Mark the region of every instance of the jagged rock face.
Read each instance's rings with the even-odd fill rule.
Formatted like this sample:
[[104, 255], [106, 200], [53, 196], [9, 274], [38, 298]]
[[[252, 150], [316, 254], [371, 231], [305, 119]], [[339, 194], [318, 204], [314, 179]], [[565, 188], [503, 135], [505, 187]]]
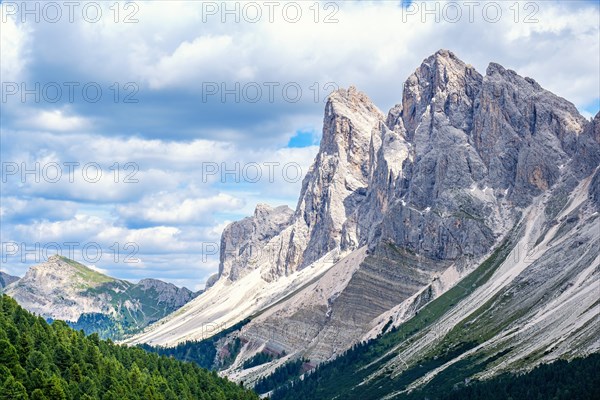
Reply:
[[89, 333], [94, 332], [99, 321], [110, 321], [106, 332], [102, 332], [102, 337], [119, 338], [126, 333], [132, 333], [143, 328], [149, 323], [161, 318], [192, 300], [197, 295], [185, 288], [179, 288], [172, 284], [153, 279], [145, 279], [136, 284], [107, 276], [69, 259], [57, 255], [49, 257], [47, 261], [29, 268], [24, 277], [6, 287], [6, 294], [12, 297], [23, 307], [46, 318], [66, 320]]
[[197, 295], [195, 293], [184, 287], [180, 288], [172, 284], [155, 279], [147, 278], [139, 281], [133, 288], [146, 292], [154, 292], [153, 296], [156, 300], [158, 304], [162, 304], [173, 309], [178, 309], [187, 303]]
[[[277, 300], [262, 308], [259, 316], [225, 341], [239, 335], [248, 345], [227, 374], [251, 382], [276, 367], [277, 362], [238, 376], [240, 364], [262, 347], [308, 357], [316, 363], [336, 356], [373, 329], [374, 321], [387, 322], [391, 314], [405, 319], [477, 266], [500, 244], [528, 211], [533, 201], [547, 195], [536, 217], [552, 220], [563, 210], [571, 192], [596, 171], [600, 158], [600, 116], [587, 122], [569, 102], [542, 89], [536, 82], [491, 63], [485, 77], [444, 49], [426, 59], [404, 85], [401, 102], [384, 117], [368, 99], [353, 88], [332, 93], [326, 107], [322, 143], [314, 163], [304, 180], [298, 206], [288, 225], [262, 243], [251, 237], [258, 228], [239, 230], [250, 233], [250, 242], [264, 244], [275, 257], [252, 266], [248, 261], [234, 265], [238, 271], [260, 269], [262, 279], [268, 282], [311, 269], [314, 261], [338, 249], [343, 257], [315, 282], [286, 298], [274, 296]], [[172, 327], [162, 325], [145, 337], [168, 344], [179, 323], [191, 324], [191, 317], [179, 316]], [[585, 193], [598, 205], [600, 176], [597, 172]], [[226, 246], [244, 255], [246, 240], [241, 237]], [[207, 309], [207, 303], [195, 308], [190, 306], [190, 316]], [[213, 288], [227, 290], [220, 280]], [[223, 318], [224, 308], [215, 307]]]
[[323, 138], [315, 160], [304, 179], [297, 207], [294, 213], [286, 207], [271, 209], [264, 205], [259, 206], [254, 216], [232, 224], [225, 229], [221, 241], [220, 277], [226, 277], [235, 281], [256, 268], [262, 268], [263, 280], [272, 281], [309, 265], [331, 251], [343, 248], [355, 248], [359, 245], [355, 224], [350, 227], [346, 226], [348, 219], [365, 199], [374, 162], [368, 160], [374, 156], [372, 145], [372, 131], [379, 127], [383, 129], [384, 116], [364, 94], [352, 88], [337, 91], [330, 96], [326, 105], [323, 126]]
[[575, 154], [572, 161], [572, 169], [576, 177], [580, 179], [590, 175], [594, 171], [595, 167], [600, 164], [600, 111], [594, 118], [591, 123], [587, 125], [582, 134], [577, 137]]
[[[358, 240], [352, 231], [344, 227], [348, 217], [356, 211], [365, 198], [372, 166], [372, 134], [384, 119], [383, 115], [364, 94], [352, 87], [347, 90], [339, 90], [329, 97], [325, 110], [323, 136], [318, 154], [304, 181], [295, 216], [295, 223], [289, 245], [287, 264], [301, 268], [310, 264], [332, 250], [340, 248], [342, 243], [350, 243], [353, 248], [357, 248]], [[307, 241], [297, 240], [299, 236], [307, 239]]]
[[[268, 242], [290, 224], [293, 212], [289, 207], [285, 206], [274, 208], [264, 204], [259, 204], [256, 208], [253, 216], [231, 224], [226, 227], [221, 238], [220, 254], [219, 277], [226, 277], [232, 280], [236, 280], [244, 276], [259, 265], [259, 261], [272, 256], [266, 253], [266, 246]], [[211, 281], [211, 286], [215, 283]]]
[[349, 218], [345, 225], [345, 231], [355, 231], [354, 235], [346, 233], [346, 237], [357, 237], [355, 241], [347, 240], [342, 243], [342, 249], [352, 249], [367, 243], [375, 243], [381, 232], [379, 227], [385, 215], [394, 202], [398, 184], [403, 176], [403, 165], [405, 161], [410, 162], [412, 158], [410, 145], [405, 138], [406, 133], [400, 119], [399, 124], [393, 123], [393, 131], [384, 123], [380, 122], [371, 139], [369, 178], [367, 193], [365, 199]]
[[589, 190], [589, 196], [598, 211], [600, 211], [600, 170], [599, 170], [594, 174]]
[[[490, 64], [485, 77], [447, 51], [442, 50], [425, 60], [421, 66], [405, 83], [402, 105], [394, 107], [388, 115], [387, 122], [390, 128], [403, 133], [413, 153], [403, 165], [402, 181], [397, 183], [392, 207], [375, 236], [393, 240], [397, 244], [434, 259], [456, 259], [461, 256], [480, 256], [486, 253], [498, 236], [514, 223], [519, 214], [517, 209], [531, 203], [532, 198], [551, 188], [558, 180], [565, 165], [572, 161], [578, 163], [579, 177], [587, 176], [598, 162], [598, 142], [593, 138], [598, 127], [587, 122], [569, 102], [543, 89], [531, 78], [523, 78], [497, 64]], [[380, 184], [372, 186], [374, 190], [382, 190]], [[375, 208], [371, 203], [365, 209]], [[370, 245], [374, 242], [371, 232]]]
[[483, 87], [474, 111], [475, 119], [473, 134], [473, 142], [489, 171], [488, 183], [496, 187], [509, 189], [507, 197], [517, 205], [522, 206], [529, 204], [532, 197], [541, 194], [557, 182], [561, 173], [560, 166], [564, 166], [574, 154], [577, 138], [588, 124], [571, 103], [543, 89], [532, 79], [519, 77], [514, 71], [506, 70], [500, 65], [492, 63], [488, 68]]
[[13, 276], [0, 271], [0, 289], [2, 289], [12, 283], [20, 279], [18, 278], [20, 277]]
[[[424, 123], [423, 117], [428, 115], [432, 117], [441, 113], [446, 115], [450, 126], [463, 131], [470, 131], [472, 124], [472, 110], [474, 101], [481, 87], [482, 77], [473, 67], [467, 65], [450, 52], [442, 50], [423, 61], [422, 65], [408, 78], [404, 85], [404, 89], [400, 116], [407, 133], [407, 139], [417, 147], [416, 151], [420, 152], [429, 146], [431, 139], [436, 138], [425, 125], [423, 130], [419, 129]], [[388, 117], [388, 124], [393, 129], [393, 124], [397, 124], [400, 120], [393, 118], [394, 108]]]

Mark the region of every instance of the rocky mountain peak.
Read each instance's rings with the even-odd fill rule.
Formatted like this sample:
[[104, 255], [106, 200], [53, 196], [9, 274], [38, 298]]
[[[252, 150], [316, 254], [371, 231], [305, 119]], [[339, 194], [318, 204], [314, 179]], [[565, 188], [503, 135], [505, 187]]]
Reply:
[[59, 262], [64, 258], [57, 254], [50, 256], [47, 261], [52, 263]]
[[394, 125], [398, 123], [398, 118], [401, 118], [409, 139], [413, 138], [424, 114], [445, 113], [450, 119], [452, 124], [461, 129], [469, 129], [471, 121], [464, 118], [472, 107], [473, 99], [479, 90], [483, 77], [471, 66], [466, 64], [451, 52], [446, 50], [440, 50], [423, 61], [421, 65], [406, 81], [404, 85], [401, 114], [393, 121], [388, 121], [388, 125]]
[[156, 279], [146, 278], [139, 281], [133, 288], [138, 288], [144, 291], [153, 290], [156, 292], [156, 298], [159, 303], [167, 303], [170, 307], [179, 308], [195, 297], [197, 295], [185, 287], [180, 288], [171, 283], [166, 282]]
[[30, 280], [34, 281], [50, 277], [54, 280], [61, 280], [64, 284], [73, 285], [78, 284], [92, 287], [98, 284], [115, 280], [103, 274], [94, 269], [63, 256], [56, 254], [47, 258], [47, 261], [31, 266], [28, 270], [23, 278], [23, 283]]
[[[258, 266], [258, 260], [263, 256], [268, 256], [263, 250], [271, 238], [277, 235], [290, 224], [294, 212], [287, 206], [272, 207], [266, 204], [257, 204], [253, 216], [231, 223], [225, 228], [221, 237], [219, 274], [219, 278], [224, 277], [234, 281], [245, 275]], [[209, 286], [214, 284], [214, 277]], [[248, 268], [251, 264], [254, 267]]]
[[29, 268], [24, 277], [6, 288], [6, 293], [12, 297], [29, 310], [47, 317], [63, 319], [69, 321], [76, 321], [82, 313], [92, 310], [101, 310], [100, 299], [88, 299], [80, 294], [85, 291], [109, 283], [119, 283], [116, 279], [109, 277], [79, 263], [59, 255], [49, 256], [46, 261]]
[[[273, 208], [265, 204], [258, 204], [252, 216], [231, 224], [224, 230], [221, 241], [221, 256], [219, 272], [219, 279], [224, 277], [234, 281], [239, 279], [255, 269], [261, 268], [261, 276], [268, 281], [290, 273], [311, 263], [333, 249], [340, 248], [345, 223], [348, 215], [352, 214], [365, 196], [372, 167], [370, 161], [374, 156], [372, 145], [373, 133], [378, 138], [380, 129], [384, 124], [384, 115], [365, 94], [353, 87], [337, 90], [330, 94], [325, 107], [322, 138], [319, 151], [303, 182], [299, 199], [295, 212], [285, 206]], [[213, 277], [208, 287], [216, 283]]]
[[365, 94], [359, 91], [352, 86], [348, 89], [339, 89], [331, 93], [325, 107], [323, 134], [320, 149], [320, 153], [331, 155], [338, 154], [342, 156], [346, 155], [350, 161], [357, 157], [362, 157], [369, 144], [373, 127], [378, 121], [383, 119], [383, 114]]
[[313, 164], [305, 177], [296, 211], [296, 223], [293, 229], [293, 237], [295, 241], [290, 242], [285, 262], [294, 269], [306, 266], [333, 250], [340, 248], [343, 241], [354, 243], [358, 242], [352, 230], [344, 227], [348, 216], [353, 214], [366, 195], [366, 190], [372, 172], [374, 159], [377, 150], [372, 147], [380, 144], [380, 129], [384, 124], [385, 116], [366, 95], [353, 87], [334, 91], [329, 97], [325, 108], [321, 146]]
[[271, 207], [270, 205], [263, 203], [259, 203], [255, 208], [254, 217], [257, 221], [268, 220], [275, 224], [287, 224], [293, 212], [287, 205], [284, 205], [276, 207]]
[[488, 66], [486, 70], [486, 76], [491, 78], [495, 76], [500, 77], [502, 79], [509, 80], [514, 82], [523, 81], [527, 82], [535, 90], [543, 90], [539, 83], [532, 78], [528, 77], [524, 77], [520, 76], [517, 72], [511, 69], [508, 69], [501, 65], [492, 61]]

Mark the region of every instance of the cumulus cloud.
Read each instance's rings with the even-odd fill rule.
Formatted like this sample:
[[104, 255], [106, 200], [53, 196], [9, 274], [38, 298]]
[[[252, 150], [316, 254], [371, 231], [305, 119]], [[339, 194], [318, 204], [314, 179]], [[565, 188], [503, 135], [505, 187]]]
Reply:
[[35, 129], [51, 131], [71, 131], [84, 130], [90, 126], [90, 121], [89, 121], [82, 117], [74, 115], [68, 115], [61, 110], [53, 110], [49, 111], [38, 111], [35, 116], [30, 116], [26, 119], [22, 120], [19, 125], [24, 126], [31, 129]]
[[[320, 132], [326, 95], [335, 88], [353, 84], [369, 95], [384, 112], [401, 99], [402, 84], [423, 59], [441, 48], [448, 48], [483, 73], [491, 60], [537, 80], [542, 86], [574, 102], [587, 117], [598, 112], [600, 59], [591, 55], [600, 54], [598, 16], [600, 9], [596, 2], [498, 2], [502, 17], [495, 21], [483, 16], [483, 3], [474, 9], [472, 22], [466, 2], [412, 2], [411, 8], [402, 8], [399, 2], [321, 2], [316, 16], [312, 2], [302, 3], [302, 18], [293, 24], [283, 14], [283, 5], [274, 10], [272, 23], [263, 2], [261, 20], [249, 23], [248, 15], [222, 15], [224, 3], [138, 1], [126, 10], [122, 2], [116, 17], [110, 3], [101, 3], [103, 19], [91, 24], [76, 14], [75, 22], [22, 22], [19, 14], [6, 17], [3, 3], [0, 67], [3, 83], [17, 84], [18, 90], [3, 101], [3, 118], [0, 133], [3, 168], [0, 212], [2, 240], [28, 244], [71, 241], [100, 243], [107, 256], [96, 262], [85, 260], [80, 252], [76, 258], [121, 278], [157, 277], [198, 289], [218, 266], [218, 255], [205, 244], [218, 243], [221, 230], [230, 222], [252, 213], [257, 202], [295, 206], [302, 179], [317, 151], [317, 143], [310, 141], [303, 147], [287, 147], [298, 132]], [[78, 82], [72, 100], [65, 90], [56, 102], [49, 102], [44, 93], [22, 97], [21, 84], [30, 89], [50, 82]], [[63, 178], [55, 182], [44, 175], [44, 167], [54, 163], [63, 165]], [[88, 101], [81, 89], [88, 82], [103, 90], [98, 102]], [[15, 255], [2, 267], [22, 274], [29, 263]], [[245, 85], [255, 83], [263, 90], [255, 103], [242, 91]], [[281, 89], [291, 82], [301, 89], [301, 96], [292, 102]], [[463, 16], [453, 23], [444, 13], [457, 3]], [[94, 168], [83, 171], [89, 162], [100, 167], [103, 175], [95, 182]], [[38, 170], [39, 181], [22, 172], [23, 168]], [[71, 181], [63, 163], [76, 163]], [[209, 96], [206, 83], [216, 83], [217, 92]], [[118, 243], [120, 261], [114, 262], [113, 244]], [[206, 9], [208, 3], [218, 6], [215, 13]], [[238, 8], [240, 12], [251, 3], [236, 3]], [[123, 263], [128, 254], [138, 262]], [[271, 94], [265, 83], [276, 84]], [[124, 23], [126, 15], [138, 22]], [[139, 247], [123, 248], [129, 242]]]
[[199, 193], [192, 197], [183, 197], [181, 193], [159, 192], [149, 196], [138, 203], [117, 207], [117, 212], [120, 217], [135, 225], [154, 224], [174, 225], [199, 224], [209, 222], [214, 220], [213, 214], [217, 212], [224, 212], [239, 209], [243, 204], [242, 199], [237, 198], [228, 194], [220, 193], [210, 197], [200, 197]]

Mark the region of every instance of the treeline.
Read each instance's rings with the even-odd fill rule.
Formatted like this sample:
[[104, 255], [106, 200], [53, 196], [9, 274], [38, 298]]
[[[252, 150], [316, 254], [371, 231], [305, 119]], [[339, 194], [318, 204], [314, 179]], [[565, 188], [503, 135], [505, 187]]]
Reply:
[[[242, 366], [243, 369], [248, 369], [260, 365], [267, 363], [275, 359], [275, 354], [268, 352], [260, 352], [255, 355], [244, 362]], [[284, 351], [281, 356], [285, 356], [285, 351]]]
[[[483, 381], [476, 380], [465, 383], [464, 376], [456, 376], [441, 380], [434, 379], [430, 384], [419, 390], [394, 397], [399, 400], [527, 400], [589, 400], [600, 399], [600, 354], [596, 353], [583, 358], [578, 358], [570, 361], [558, 360], [549, 364], [543, 364], [524, 374], [505, 374]], [[318, 367], [301, 380], [297, 379], [280, 386], [271, 396], [271, 400], [291, 400], [309, 398], [313, 400], [320, 400], [336, 398], [336, 393], [344, 393], [344, 399], [380, 398], [380, 394], [373, 396], [367, 396], [363, 393], [344, 392], [346, 382], [343, 379], [346, 366], [353, 362], [360, 362], [360, 355], [368, 351], [369, 345], [364, 343], [356, 346], [344, 356], [343, 363], [336, 365], [340, 358]], [[404, 380], [406, 374], [401, 374], [397, 379]], [[335, 381], [336, 373], [341, 379]]]
[[476, 381], [441, 396], [440, 400], [464, 399], [471, 400], [504, 400], [508, 399], [519, 400], [583, 400], [600, 399], [600, 354], [593, 354], [585, 358], [575, 359], [571, 361], [559, 360], [549, 364], [540, 365], [528, 373], [521, 375], [504, 374], [495, 378], [484, 381]]
[[[216, 342], [230, 333], [240, 329], [250, 321], [250, 319], [246, 319], [209, 338], [199, 341], [187, 341], [173, 347], [150, 346], [144, 343], [138, 346], [147, 351], [174, 358], [183, 361], [192, 362], [203, 368], [210, 369], [215, 369], [215, 364], [217, 352]], [[238, 355], [240, 342], [238, 340], [237, 343], [233, 343], [230, 354]], [[226, 360], [228, 363], [230, 360]]]
[[[275, 369], [272, 374], [259, 379], [255, 385], [254, 390], [259, 393], [266, 393], [284, 384], [289, 381], [298, 377], [304, 372], [304, 364], [310, 361], [306, 359], [302, 358], [296, 360], [290, 361]], [[306, 397], [298, 397], [302, 399]]]
[[259, 399], [256, 394], [222, 378], [191, 363], [185, 363], [169, 358], [149, 353], [141, 349], [115, 345], [110, 341], [100, 340], [97, 334], [87, 336], [81, 331], [76, 331], [60, 320], [49, 324], [42, 318], [35, 316], [21, 308], [16, 302], [4, 294], [0, 299], [0, 399], [23, 400], [174, 400], [184, 399], [195, 400]]
[[[329, 362], [317, 365], [315, 369], [311, 371], [301, 379], [292, 378], [292, 380], [281, 382], [271, 396], [271, 400], [294, 400], [300, 398], [304, 398], [316, 400], [333, 398], [341, 392], [346, 396], [345, 391], [353, 387], [355, 374], [348, 374], [348, 371], [353, 371], [363, 364], [364, 360], [368, 358], [366, 355], [374, 350], [375, 338], [368, 341], [356, 343], [339, 357]], [[263, 393], [256, 386], [255, 389], [258, 393]], [[392, 327], [392, 332], [396, 329]]]

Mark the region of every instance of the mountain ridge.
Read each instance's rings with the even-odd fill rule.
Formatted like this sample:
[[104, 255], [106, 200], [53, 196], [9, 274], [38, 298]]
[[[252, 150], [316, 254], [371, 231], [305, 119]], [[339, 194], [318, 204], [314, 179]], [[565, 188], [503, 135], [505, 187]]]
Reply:
[[104, 337], [119, 339], [144, 327], [151, 322], [179, 308], [193, 298], [194, 294], [186, 288], [180, 289], [171, 284], [154, 279], [144, 279], [136, 284], [111, 277], [91, 268], [62, 256], [56, 255], [49, 257], [47, 261], [30, 267], [25, 276], [5, 288], [5, 293], [15, 299], [22, 306], [30, 311], [49, 319], [58, 319], [67, 321], [75, 328], [84, 330], [89, 333], [98, 332]]
[[0, 289], [4, 288], [10, 284], [20, 279], [19, 277], [10, 275], [2, 271], [0, 271]]
[[[589, 244], [599, 239], [593, 229], [597, 204], [600, 154], [599, 114], [590, 122], [580, 115], [572, 103], [549, 92], [532, 80], [491, 62], [484, 76], [445, 49], [425, 59], [403, 85], [402, 102], [383, 115], [365, 95], [352, 88], [332, 93], [325, 107], [322, 142], [315, 161], [304, 179], [296, 211], [284, 228], [264, 242], [244, 236], [228, 243], [243, 243], [276, 255], [247, 263], [244, 259], [230, 261], [242, 273], [236, 281], [222, 275], [208, 291], [175, 314], [150, 327], [130, 341], [166, 345], [202, 338], [201, 324], [235, 322], [254, 315], [253, 320], [221, 341], [223, 347], [240, 340], [243, 344], [234, 362], [223, 374], [252, 384], [291, 360], [309, 358], [314, 365], [337, 358], [354, 343], [376, 337], [416, 317], [421, 310], [457, 286], [487, 262], [517, 226], [524, 227], [510, 245], [513, 256], [490, 271], [491, 283], [479, 297], [490, 301], [497, 291], [511, 290], [534, 299], [535, 295], [513, 284], [536, 281], [533, 270], [544, 276], [559, 263], [569, 262], [554, 250], [540, 250], [549, 260], [533, 257], [529, 265], [515, 259], [527, 249], [554, 244], [574, 260], [557, 279], [546, 279], [558, 286], [579, 281], [583, 305], [590, 301], [585, 292], [598, 277], [593, 268], [597, 262], [588, 246], [576, 246], [580, 242]], [[262, 353], [277, 354], [276, 359], [252, 368], [243, 368], [246, 361]], [[563, 332], [551, 328], [552, 335], [593, 335], [593, 329], [578, 333], [562, 326]], [[509, 318], [497, 322], [505, 330], [514, 310], [526, 311], [511, 302], [512, 309], [503, 310]], [[449, 333], [466, 315], [458, 314], [444, 324]], [[219, 300], [242, 295], [245, 291], [249, 304]], [[549, 303], [550, 317], [563, 321], [566, 317]], [[387, 367], [399, 372], [406, 356]], [[546, 286], [549, 296], [561, 296], [556, 286]], [[422, 341], [422, 349], [437, 345], [435, 341]], [[242, 248], [228, 247], [232, 255]], [[580, 303], [568, 305], [579, 312]], [[564, 350], [555, 350], [553, 356], [564, 354]]]

